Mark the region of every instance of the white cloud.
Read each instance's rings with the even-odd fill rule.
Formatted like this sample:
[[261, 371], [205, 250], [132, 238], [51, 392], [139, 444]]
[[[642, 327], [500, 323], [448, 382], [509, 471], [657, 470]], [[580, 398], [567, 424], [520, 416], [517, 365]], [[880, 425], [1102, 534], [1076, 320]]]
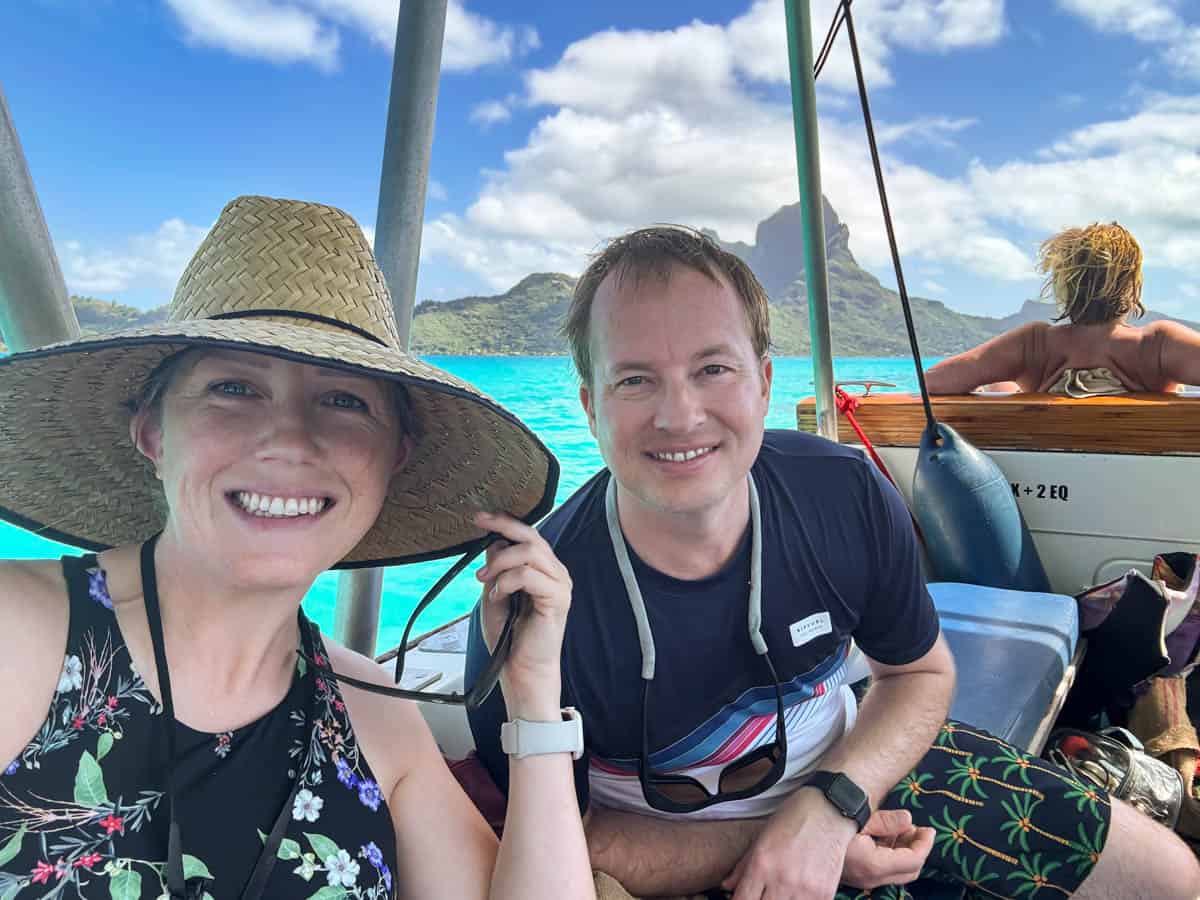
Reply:
[[471, 70], [485, 65], [505, 62], [538, 48], [541, 43], [536, 30], [529, 26], [501, 26], [489, 19], [466, 10], [460, 0], [451, 0], [447, 12], [446, 32], [443, 53], [443, 67], [454, 70]]
[[275, 62], [310, 62], [325, 70], [335, 67], [340, 38], [335, 29], [323, 27], [315, 16], [294, 6], [272, 3], [267, 0], [166, 0], [184, 27], [188, 39], [197, 43], [219, 47], [239, 56], [263, 58]]
[[[365, 35], [390, 53], [395, 44], [399, 4], [396, 0], [165, 0], [182, 22], [189, 39], [243, 56], [266, 59], [275, 62], [307, 62], [326, 70], [336, 67], [340, 42], [339, 28], [350, 28]], [[487, 65], [506, 62], [540, 47], [540, 37], [533, 27], [504, 25], [466, 9], [462, 0], [449, 0], [441, 65], [447, 70], [468, 71]]]
[[896, 124], [880, 123], [876, 128], [876, 134], [879, 145], [885, 145], [905, 140], [914, 142], [931, 144], [942, 147], [948, 147], [957, 145], [947, 135], [958, 133], [977, 124], [978, 120], [974, 118], [954, 118], [934, 116], [918, 118], [909, 122]]
[[[569, 45], [554, 65], [527, 73], [525, 104], [549, 108], [522, 146], [505, 153], [503, 168], [488, 172], [478, 198], [461, 215], [445, 216], [427, 225], [423, 247], [474, 272], [501, 290], [534, 269], [577, 272], [597, 243], [630, 227], [653, 221], [673, 221], [714, 228], [726, 239], [754, 240], [754, 224], [798, 196], [790, 107], [762, 99], [754, 82], [787, 77], [782, 2], [761, 0], [726, 27], [695, 21], [666, 32], [605, 30]], [[924, 260], [953, 261], [990, 276], [1016, 280], [1032, 276], [1031, 259], [986, 222], [965, 182], [940, 178], [911, 165], [890, 161], [886, 166], [904, 252]], [[885, 264], [890, 258], [874, 191], [863, 189], [871, 169], [859, 126], [824, 118], [821, 133], [824, 187], [850, 228], [853, 251], [868, 264]], [[997, 2], [932, 3], [915, 0], [876, 0], [876, 7], [907, 14], [910, 27], [922, 33], [939, 21], [944, 33], [934, 49], [990, 40], [1004, 30]], [[889, 138], [942, 139], [971, 125], [971, 120], [932, 117], [893, 125]], [[883, 32], [876, 32], [876, 71], [889, 46]], [[967, 35], [957, 23], [973, 21], [980, 31]], [[767, 64], [776, 53], [778, 71]]]
[[146, 288], [163, 292], [164, 300], [169, 297], [185, 267], [209, 229], [205, 226], [192, 225], [173, 217], [162, 223], [155, 232], [132, 236], [119, 248], [87, 248], [77, 241], [69, 240], [62, 243], [61, 258], [67, 283], [73, 293], [87, 294], [92, 293], [111, 294], [135, 288]]
[[435, 256], [452, 262], [464, 269], [481, 275], [485, 281], [498, 291], [505, 291], [530, 273], [545, 271], [570, 272], [580, 269], [580, 248], [573, 243], [548, 240], [533, 242], [515, 237], [504, 237], [484, 233], [453, 215], [447, 215], [425, 223], [422, 236], [422, 259]]
[[935, 297], [944, 297], [948, 292], [946, 287], [940, 283], [931, 279], [927, 279], [922, 283], [922, 287], [925, 292]]
[[[867, 85], [881, 88], [893, 82], [888, 63], [895, 45], [919, 52], [942, 52], [993, 44], [1005, 34], [1004, 0], [859, 0], [851, 7]], [[751, 79], [787, 84], [789, 71], [784, 23], [785, 17], [783, 0], [757, 0], [747, 13], [730, 23], [727, 32], [739, 66]], [[856, 91], [856, 83], [845, 26], [822, 74], [820, 83], [841, 90]], [[811, 3], [815, 50], [819, 50], [837, 6], [837, 0], [815, 0]]]
[[1194, 149], [1200, 145], [1200, 97], [1158, 97], [1127, 119], [1097, 123], [1071, 133], [1034, 161], [1012, 161], [992, 167], [974, 163], [967, 176], [983, 212], [1043, 234], [1068, 226], [1100, 220], [1118, 220], [1135, 234], [1142, 246], [1149, 266], [1163, 266], [1187, 272], [1200, 272], [1200, 161]]
[[1177, 0], [1056, 0], [1062, 9], [1083, 19], [1098, 29], [1106, 32], [1127, 35], [1145, 43], [1163, 46], [1162, 57], [1168, 66], [1179, 74], [1193, 78], [1200, 78], [1200, 25], [1187, 23], [1177, 10], [1183, 4]]
[[1127, 119], [1097, 123], [1077, 130], [1048, 149], [1051, 157], [1076, 157], [1087, 154], [1104, 153], [1123, 153], [1134, 149], [1157, 145], [1176, 151], [1194, 151], [1200, 139], [1200, 96], [1177, 97], [1160, 95], [1149, 97], [1141, 109]]
[[476, 123], [486, 130], [491, 126], [511, 119], [511, 110], [504, 101], [493, 100], [478, 104], [470, 111], [469, 120]]

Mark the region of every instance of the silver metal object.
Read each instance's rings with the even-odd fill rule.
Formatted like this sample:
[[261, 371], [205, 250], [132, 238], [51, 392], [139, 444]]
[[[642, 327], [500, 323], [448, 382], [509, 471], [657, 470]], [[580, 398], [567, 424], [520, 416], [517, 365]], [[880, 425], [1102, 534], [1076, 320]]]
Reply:
[[[403, 0], [399, 10], [376, 224], [374, 252], [390, 290], [399, 334], [405, 346], [409, 343], [415, 299], [424, 210], [432, 144], [448, 0]], [[356, 570], [340, 574], [335, 615], [335, 635], [345, 646], [370, 656], [374, 655], [377, 639], [382, 580], [382, 570]]]
[[7, 103], [0, 88], [0, 334], [11, 351], [22, 351], [78, 337], [80, 330]]
[[339, 577], [335, 609], [334, 632], [340, 642], [352, 649], [369, 656], [374, 656], [377, 641], [382, 587], [383, 568], [368, 568], [342, 572]]
[[447, 0], [405, 0], [400, 5], [376, 225], [375, 254], [389, 285], [402, 341], [408, 342], [414, 303], [435, 118], [447, 6]]
[[811, 352], [814, 377], [817, 433], [835, 442], [838, 437], [837, 414], [835, 401], [829, 316], [829, 297], [823, 207], [819, 163], [819, 146], [812, 44], [812, 20], [809, 0], [785, 0], [791, 89], [804, 243], [804, 255], [809, 315]]

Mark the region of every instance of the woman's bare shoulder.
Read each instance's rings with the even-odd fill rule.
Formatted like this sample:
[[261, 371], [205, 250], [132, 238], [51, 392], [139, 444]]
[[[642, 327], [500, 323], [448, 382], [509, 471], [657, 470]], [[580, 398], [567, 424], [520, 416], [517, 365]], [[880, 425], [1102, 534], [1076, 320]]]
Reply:
[[60, 664], [59, 654], [65, 645], [69, 621], [68, 593], [61, 562], [57, 560], [0, 560], [0, 660], [0, 671], [12, 671], [12, 665], [25, 665], [43, 654], [51, 653]]
[[0, 640], [11, 622], [26, 621], [42, 618], [61, 618], [67, 607], [67, 589], [61, 562], [57, 560], [0, 560], [0, 615], [5, 616], [0, 622]]
[[19, 689], [0, 693], [0, 758], [11, 759], [32, 736], [44, 718], [62, 668], [69, 627], [69, 603], [66, 584], [59, 560], [0, 561], [0, 678], [8, 685], [20, 685]]

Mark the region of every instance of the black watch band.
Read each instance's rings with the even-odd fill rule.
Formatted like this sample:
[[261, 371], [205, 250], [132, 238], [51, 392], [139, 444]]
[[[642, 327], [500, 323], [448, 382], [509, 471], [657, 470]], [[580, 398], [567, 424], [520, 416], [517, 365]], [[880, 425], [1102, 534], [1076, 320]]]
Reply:
[[858, 832], [864, 828], [870, 816], [871, 812], [867, 796], [862, 789], [843, 773], [826, 771], [815, 771], [807, 775], [803, 786], [818, 788], [835, 808], [844, 816], [856, 822]]

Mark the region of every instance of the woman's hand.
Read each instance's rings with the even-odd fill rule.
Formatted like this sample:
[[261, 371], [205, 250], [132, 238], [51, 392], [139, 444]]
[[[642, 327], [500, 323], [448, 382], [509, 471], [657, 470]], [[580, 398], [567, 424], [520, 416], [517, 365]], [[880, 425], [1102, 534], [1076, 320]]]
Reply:
[[505, 540], [496, 541], [486, 550], [486, 563], [475, 575], [485, 585], [482, 600], [482, 622], [484, 638], [490, 650], [494, 648], [508, 614], [510, 594], [524, 590], [530, 601], [515, 623], [511, 653], [501, 673], [501, 686], [510, 717], [539, 721], [557, 721], [559, 717], [561, 687], [560, 658], [566, 620], [570, 604], [572, 584], [568, 572], [539, 533], [532, 527], [504, 514], [478, 513], [474, 521], [480, 528], [501, 535]]

